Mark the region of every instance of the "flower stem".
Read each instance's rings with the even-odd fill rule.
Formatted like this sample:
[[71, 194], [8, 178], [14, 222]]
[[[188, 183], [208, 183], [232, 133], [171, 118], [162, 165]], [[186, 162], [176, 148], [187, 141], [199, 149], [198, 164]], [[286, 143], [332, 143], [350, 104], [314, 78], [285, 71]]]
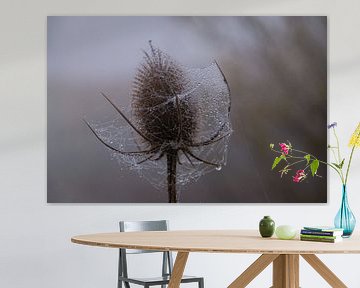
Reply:
[[351, 151], [351, 152], [347, 168], [345, 179], [344, 185], [348, 184], [347, 183], [349, 171], [352, 160], [353, 154], [356, 146], [354, 145]]
[[303, 159], [292, 163], [289, 165], [287, 165], [287, 169], [288, 168], [302, 162], [306, 161], [306, 159]]
[[338, 160], [335, 153], [334, 148], [330, 148], [331, 151], [335, 160], [337, 163], [338, 164], [340, 164], [340, 160]]
[[177, 152], [175, 151], [169, 151], [167, 154], [167, 176], [168, 194], [169, 200], [168, 198], [169, 203], [177, 203], [178, 199], [176, 189], [176, 176]]
[[339, 163], [337, 164], [340, 164], [342, 160], [342, 158], [340, 153], [340, 149], [339, 140], [334, 126], [333, 128], [333, 132], [336, 139], [337, 145], [338, 157], [338, 161]]
[[[336, 164], [340, 165], [341, 164], [342, 160], [342, 158], [340, 152], [339, 138], [338, 138], [335, 127], [333, 127], [333, 132], [336, 139], [337, 145], [338, 159], [338, 163]], [[341, 175], [342, 182], [346, 184], [346, 182], [344, 182], [344, 177], [342, 169], [342, 167], [340, 166], [339, 171]]]
[[[301, 153], [305, 155], [310, 155], [313, 159], [317, 159], [319, 162], [332, 168], [337, 172], [340, 177], [341, 180], [344, 185], [345, 183], [345, 182], [342, 174], [340, 173], [338, 168], [330, 163], [322, 161], [318, 159], [313, 155], [309, 153], [305, 152], [301, 150], [294, 149], [292, 148], [291, 150], [296, 152]], [[302, 158], [300, 157], [292, 156], [290, 157], [297, 158]]]
[[359, 132], [356, 137], [354, 143], [353, 147], [352, 148], [351, 153], [350, 155], [348, 164], [346, 174], [344, 185], [348, 184], [347, 183], [349, 172], [349, 171], [351, 164], [354, 151], [356, 147], [356, 144], [360, 137], [360, 132]]

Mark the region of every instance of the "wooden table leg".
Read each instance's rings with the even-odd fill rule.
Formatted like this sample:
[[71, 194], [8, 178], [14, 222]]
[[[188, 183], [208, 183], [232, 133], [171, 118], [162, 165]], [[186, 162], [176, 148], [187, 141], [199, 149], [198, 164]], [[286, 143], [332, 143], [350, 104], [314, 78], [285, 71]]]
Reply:
[[189, 253], [190, 252], [178, 252], [176, 258], [173, 269], [168, 287], [169, 288], [179, 288], [180, 286], [181, 281], [185, 268]]
[[299, 255], [287, 254], [282, 254], [274, 260], [273, 265], [273, 288], [299, 288]]
[[287, 255], [288, 257], [289, 276], [289, 287], [294, 288], [299, 288], [299, 255]]
[[263, 254], [244, 271], [239, 277], [228, 286], [228, 288], [244, 288], [271, 263], [280, 255], [274, 254]]
[[301, 256], [316, 270], [331, 287], [340, 288], [346, 288], [347, 286], [329, 269], [316, 255], [310, 254], [302, 254]]

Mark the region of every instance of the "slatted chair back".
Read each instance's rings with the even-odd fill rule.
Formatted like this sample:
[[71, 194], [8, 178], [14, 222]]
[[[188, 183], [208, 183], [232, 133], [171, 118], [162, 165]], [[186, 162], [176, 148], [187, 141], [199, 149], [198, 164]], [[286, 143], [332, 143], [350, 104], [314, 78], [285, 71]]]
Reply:
[[[171, 275], [173, 266], [173, 261], [172, 254], [168, 251], [164, 252], [160, 251], [145, 250], [131, 249], [119, 249], [119, 268], [118, 275], [128, 278], [127, 259], [127, 254], [157, 253], [163, 253], [162, 270], [162, 276]], [[167, 231], [169, 227], [167, 220], [159, 220], [155, 221], [119, 221], [120, 228], [120, 232], [128, 232], [151, 231]], [[126, 288], [131, 286], [127, 283], [125, 283]]]

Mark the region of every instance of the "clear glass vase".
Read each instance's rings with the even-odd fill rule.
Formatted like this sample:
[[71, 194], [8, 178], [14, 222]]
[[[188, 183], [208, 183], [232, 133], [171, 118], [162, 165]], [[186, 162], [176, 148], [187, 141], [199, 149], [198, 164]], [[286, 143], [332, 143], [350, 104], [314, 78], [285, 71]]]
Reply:
[[343, 233], [343, 237], [350, 237], [352, 234], [354, 230], [356, 224], [356, 220], [354, 215], [351, 210], [348, 203], [347, 190], [347, 189], [346, 185], [343, 185], [342, 190], [342, 199], [341, 206], [335, 218], [334, 223], [335, 227], [344, 229]]

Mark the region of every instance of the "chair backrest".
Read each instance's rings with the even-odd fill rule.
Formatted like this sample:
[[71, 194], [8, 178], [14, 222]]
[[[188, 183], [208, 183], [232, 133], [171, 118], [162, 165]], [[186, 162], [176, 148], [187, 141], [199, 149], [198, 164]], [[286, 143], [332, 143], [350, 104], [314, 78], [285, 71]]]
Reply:
[[[162, 274], [163, 276], [168, 275], [172, 273], [173, 261], [171, 253], [168, 251], [165, 252], [159, 251], [139, 250], [133, 249], [119, 249], [119, 276], [123, 276], [128, 277], [127, 266], [127, 259], [126, 255], [129, 254], [152, 253], [159, 253], [159, 252], [163, 253]], [[167, 231], [169, 227], [167, 220], [160, 220], [156, 221], [119, 221], [120, 228], [120, 232], [126, 232], [149, 231]], [[130, 287], [128, 282], [126, 287]]]
[[[120, 232], [128, 232], [147, 231], [167, 231], [168, 229], [168, 221], [166, 220], [157, 220], [155, 221], [121, 221], [119, 222], [120, 228]], [[151, 253], [155, 253], [160, 251], [141, 250], [131, 249], [130, 249], [126, 249], [126, 254], [130, 254]]]

